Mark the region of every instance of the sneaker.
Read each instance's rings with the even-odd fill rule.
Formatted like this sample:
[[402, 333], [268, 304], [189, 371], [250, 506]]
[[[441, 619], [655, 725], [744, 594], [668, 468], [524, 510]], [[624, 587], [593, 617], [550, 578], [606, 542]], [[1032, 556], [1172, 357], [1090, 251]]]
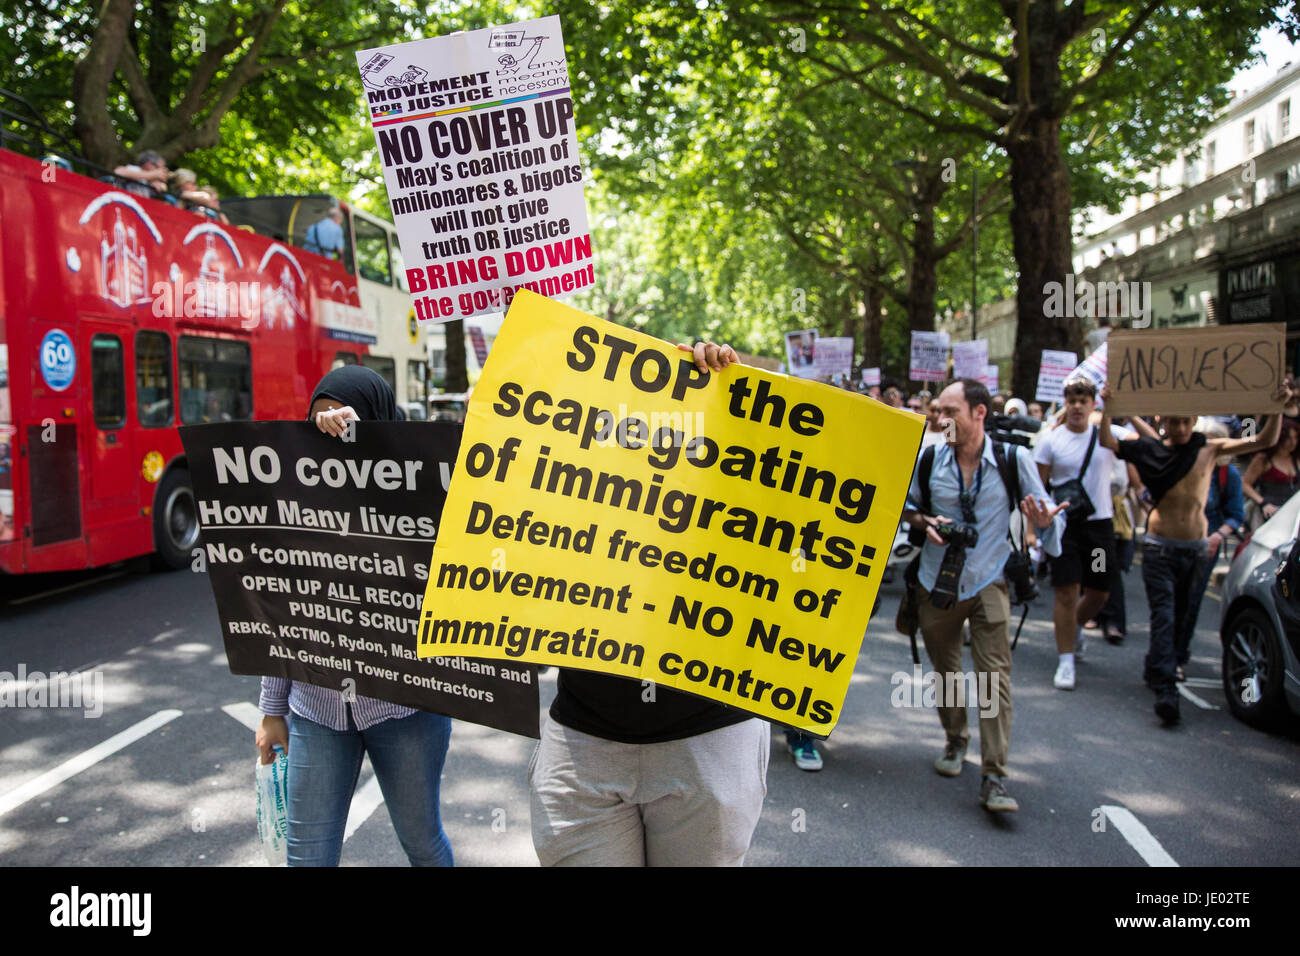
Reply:
[[948, 777], [957, 777], [961, 772], [967, 750], [966, 745], [950, 741], [946, 745], [943, 755], [935, 761], [934, 766], [937, 773]]
[[820, 771], [823, 767], [823, 760], [813, 744], [809, 742], [796, 747], [788, 747], [795, 764], [799, 769], [811, 772]]
[[1123, 645], [1125, 638], [1125, 634], [1115, 629], [1107, 629], [1105, 637], [1106, 641], [1113, 645]]
[[1073, 690], [1075, 687], [1075, 669], [1072, 661], [1062, 660], [1059, 664], [1055, 674], [1053, 682], [1056, 689], [1067, 690]]
[[1172, 691], [1160, 694], [1154, 706], [1155, 711], [1165, 726], [1173, 726], [1180, 722], [1180, 710], [1177, 692]]
[[1019, 808], [1017, 801], [1007, 793], [1001, 779], [993, 775], [986, 775], [983, 779], [980, 795], [980, 805], [990, 812], [1017, 812]]

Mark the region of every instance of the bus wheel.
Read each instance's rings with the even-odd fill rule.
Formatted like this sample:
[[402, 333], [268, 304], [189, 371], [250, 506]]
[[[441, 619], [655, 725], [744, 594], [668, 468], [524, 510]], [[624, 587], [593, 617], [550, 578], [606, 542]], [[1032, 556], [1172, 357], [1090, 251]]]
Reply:
[[188, 469], [175, 467], [166, 475], [160, 484], [155, 500], [154, 516], [155, 566], [165, 570], [179, 570], [190, 564], [192, 549], [198, 545], [200, 534], [196, 501], [192, 490]]

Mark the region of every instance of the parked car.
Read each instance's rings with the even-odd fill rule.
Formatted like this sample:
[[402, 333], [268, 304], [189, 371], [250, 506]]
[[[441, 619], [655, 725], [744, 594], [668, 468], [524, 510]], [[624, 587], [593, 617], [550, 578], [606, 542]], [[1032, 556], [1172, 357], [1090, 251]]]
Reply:
[[1222, 681], [1232, 715], [1255, 727], [1279, 730], [1300, 714], [1300, 579], [1300, 543], [1300, 494], [1295, 495], [1244, 540], [1234, 557], [1224, 583], [1220, 634], [1223, 648]]
[[466, 393], [442, 393], [429, 397], [429, 421], [440, 421], [463, 422], [468, 402], [468, 397]]

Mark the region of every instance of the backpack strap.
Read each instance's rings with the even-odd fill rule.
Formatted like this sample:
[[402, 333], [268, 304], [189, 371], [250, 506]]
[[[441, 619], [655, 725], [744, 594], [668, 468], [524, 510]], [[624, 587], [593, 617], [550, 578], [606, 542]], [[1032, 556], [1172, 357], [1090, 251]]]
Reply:
[[1009, 511], [1013, 512], [1018, 508], [1021, 497], [1021, 489], [1018, 465], [1018, 454], [1014, 445], [1010, 446], [1010, 454], [1007, 447], [1004, 443], [993, 441], [993, 452], [999, 474], [1002, 480], [1009, 499]]
[[918, 468], [918, 475], [921, 494], [921, 513], [928, 515], [932, 513], [931, 508], [932, 501], [931, 496], [930, 480], [935, 454], [935, 445], [929, 445], [922, 453]]

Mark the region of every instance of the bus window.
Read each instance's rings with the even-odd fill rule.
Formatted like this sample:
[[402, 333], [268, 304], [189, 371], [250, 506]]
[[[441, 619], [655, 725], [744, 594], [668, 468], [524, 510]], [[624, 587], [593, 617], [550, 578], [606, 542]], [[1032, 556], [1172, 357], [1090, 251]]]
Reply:
[[397, 396], [397, 390], [395, 368], [395, 362], [392, 358], [388, 358], [371, 355], [367, 355], [362, 358], [363, 365], [376, 371], [385, 381]]
[[391, 269], [386, 231], [383, 227], [358, 216], [354, 218], [354, 227], [358, 273], [363, 278], [391, 286]]
[[357, 353], [341, 351], [337, 352], [331, 364], [331, 371], [338, 368], [348, 365], [355, 365], [359, 364]]
[[251, 355], [248, 343], [237, 341], [183, 335], [178, 342], [181, 422], [188, 424], [252, 419]]
[[164, 427], [171, 425], [173, 414], [173, 401], [170, 339], [165, 332], [143, 331], [136, 335], [137, 408], [140, 424], [145, 427]]
[[423, 406], [427, 401], [427, 362], [415, 360], [408, 360], [407, 389], [407, 402], [418, 402]]
[[93, 412], [97, 427], [105, 430], [114, 430], [125, 425], [125, 373], [122, 341], [115, 335], [97, 334], [92, 337], [91, 348], [92, 352], [91, 363]]
[[400, 247], [397, 232], [392, 232], [389, 237], [391, 248], [394, 273], [397, 287], [403, 292], [409, 292], [403, 256]]

